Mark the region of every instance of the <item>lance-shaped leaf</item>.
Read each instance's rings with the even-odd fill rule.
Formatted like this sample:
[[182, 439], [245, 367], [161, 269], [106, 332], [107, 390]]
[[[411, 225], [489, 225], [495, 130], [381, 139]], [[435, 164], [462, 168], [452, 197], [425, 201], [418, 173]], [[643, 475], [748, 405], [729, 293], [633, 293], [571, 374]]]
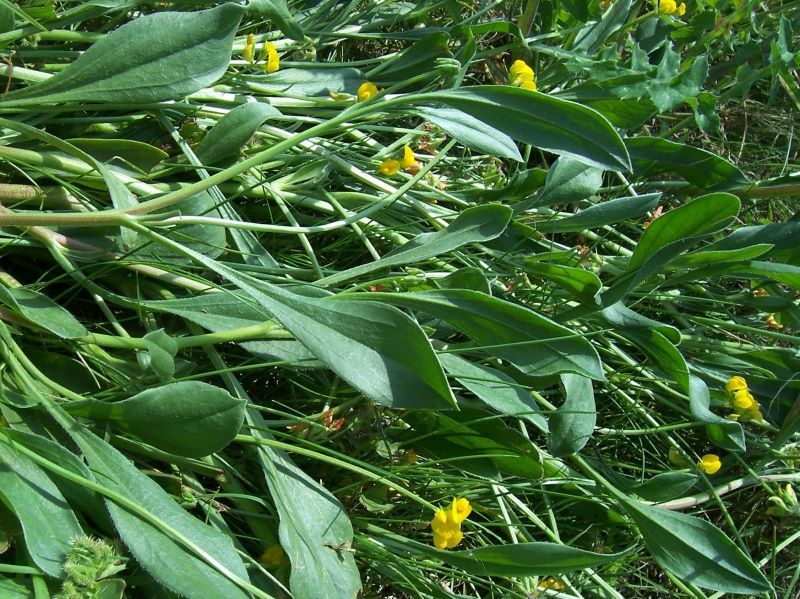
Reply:
[[447, 90], [411, 97], [410, 101], [426, 104], [442, 104], [466, 113], [512, 138], [553, 153], [572, 157], [586, 164], [616, 171], [630, 171], [631, 167], [627, 150], [621, 138], [614, 128], [600, 113], [581, 105], [545, 94], [510, 86], [475, 86], [456, 90]]
[[23, 106], [47, 103], [103, 102], [132, 103], [149, 103], [181, 98], [214, 83], [226, 70], [229, 64], [233, 39], [244, 9], [235, 3], [226, 3], [211, 9], [192, 13], [162, 12], [140, 17], [103, 37], [66, 68], [47, 80], [8, 95], [0, 104], [4, 106]]

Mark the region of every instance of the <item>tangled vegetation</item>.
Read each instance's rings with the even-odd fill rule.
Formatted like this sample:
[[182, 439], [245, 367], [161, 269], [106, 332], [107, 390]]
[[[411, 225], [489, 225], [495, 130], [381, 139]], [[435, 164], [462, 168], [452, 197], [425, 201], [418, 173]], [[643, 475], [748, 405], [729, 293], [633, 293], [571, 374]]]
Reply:
[[0, 597], [122, 597], [256, 598], [436, 597], [793, 597], [800, 593], [799, 508], [793, 485], [800, 481], [800, 202], [794, 127], [800, 102], [800, 2], [742, 0], [356, 1], [142, 2], [138, 0], [1, 0], [0, 16], [5, 86], [0, 109]]

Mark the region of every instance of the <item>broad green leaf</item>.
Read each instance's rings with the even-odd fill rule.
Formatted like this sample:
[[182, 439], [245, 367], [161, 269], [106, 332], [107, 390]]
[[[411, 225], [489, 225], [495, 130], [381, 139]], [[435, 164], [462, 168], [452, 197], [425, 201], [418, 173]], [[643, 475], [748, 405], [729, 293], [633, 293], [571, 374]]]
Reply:
[[173, 379], [175, 371], [175, 359], [178, 349], [177, 342], [166, 334], [162, 329], [150, 332], [144, 336], [143, 340], [147, 348], [147, 353], [139, 352], [137, 356], [141, 365], [148, 369], [152, 369], [156, 374], [161, 382], [167, 382]]
[[211, 129], [196, 148], [195, 153], [200, 162], [206, 165], [211, 165], [238, 155], [243, 147], [265, 121], [271, 118], [280, 117], [281, 113], [271, 105], [264, 102], [249, 102], [235, 108], [223, 116]]
[[393, 58], [367, 73], [367, 79], [380, 86], [385, 86], [403, 82], [420, 74], [434, 72], [436, 58], [452, 58], [452, 52], [448, 49], [449, 36], [447, 32], [440, 31], [426, 35]]
[[766, 243], [772, 244], [773, 248], [768, 255], [772, 255], [783, 251], [796, 252], [800, 246], [800, 221], [788, 221], [790, 222], [740, 227], [722, 239], [704, 249], [711, 251], [731, 250], [744, 248]]
[[513, 139], [508, 135], [465, 112], [452, 108], [419, 107], [413, 111], [440, 128], [464, 145], [475, 150], [494, 156], [522, 162], [522, 157]]
[[741, 261], [743, 262], [731, 264], [731, 273], [744, 274], [755, 277], [762, 277], [770, 279], [788, 286], [794, 289], [800, 289], [800, 266], [788, 264], [783, 264], [775, 262], [755, 261]]
[[29, 599], [34, 597], [30, 579], [22, 581], [16, 581], [1, 575], [0, 576], [0, 595], [5, 599]]
[[467, 289], [487, 294], [491, 294], [491, 290], [490, 285], [482, 269], [475, 267], [466, 267], [456, 271], [445, 277], [434, 280], [436, 284], [439, 288], [446, 289]]
[[449, 323], [467, 335], [488, 353], [506, 360], [528, 375], [545, 376], [566, 372], [580, 374], [596, 380], [604, 380], [603, 370], [596, 350], [586, 339], [570, 330], [524, 307], [480, 293], [466, 290], [435, 290], [410, 293], [387, 293], [351, 294], [336, 297], [336, 304], [345, 299], [361, 305], [364, 300], [381, 301], [424, 312]]
[[[58, 419], [65, 422], [68, 432], [80, 449], [97, 482], [112, 491], [135, 503], [172, 531], [165, 531], [163, 527], [141, 517], [109, 499], [104, 500], [110, 515], [121, 538], [132, 554], [147, 572], [168, 589], [190, 599], [204, 599], [210, 596], [245, 599], [250, 596], [231, 577], [247, 585], [249, 581], [248, 574], [229, 537], [187, 513], [156, 483], [137, 469], [125, 456], [74, 421], [70, 425], [66, 415]], [[200, 559], [175, 537], [175, 533], [204, 552], [214, 563], [214, 567], [205, 559]]]
[[694, 267], [707, 265], [711, 264], [714, 265], [726, 262], [731, 262], [735, 263], [747, 261], [760, 256], [767, 252], [774, 247], [772, 244], [757, 244], [752, 246], [731, 250], [701, 250], [689, 253], [676, 259], [673, 264], [680, 267]]
[[628, 308], [623, 303], [619, 302], [603, 309], [598, 314], [603, 320], [619, 328], [620, 331], [632, 329], [651, 329], [657, 331], [671, 342], [676, 345], [681, 342], [681, 334], [679, 330], [673, 326], [646, 317]]
[[15, 288], [0, 286], [0, 302], [4, 303], [19, 312], [19, 314], [36, 325], [49, 331], [60, 338], [71, 339], [82, 337], [88, 334], [86, 328], [68, 311], [44, 295], [23, 287]]
[[[623, 488], [627, 491], [633, 493], [647, 501], [656, 502], [662, 502], [681, 497], [689, 493], [698, 481], [698, 476], [695, 472], [681, 471], [666, 471], [658, 474], [642, 482], [637, 482], [633, 484], [627, 483]], [[615, 477], [614, 484], [619, 481]]]
[[315, 284], [329, 287], [374, 271], [397, 266], [413, 264], [450, 252], [468, 243], [478, 243], [494, 239], [503, 232], [511, 217], [511, 212], [507, 207], [497, 204], [467, 208], [443, 230], [421, 234], [376, 261], [349, 269], [318, 280]]
[[675, 173], [694, 185], [702, 189], [722, 191], [741, 188], [748, 185], [749, 181], [737, 167], [718, 155], [696, 147], [678, 143], [655, 137], [633, 137], [625, 140], [634, 168], [634, 173], [638, 176], [643, 177], [665, 172]]
[[516, 140], [559, 155], [569, 156], [589, 165], [616, 171], [631, 170], [630, 162], [625, 145], [610, 123], [600, 114], [589, 108], [545, 94], [510, 86], [475, 86], [461, 89], [440, 91], [413, 97], [416, 102], [443, 104], [466, 113]]
[[602, 169], [595, 168], [575, 159], [567, 157], [560, 157], [549, 169], [543, 191], [537, 196], [514, 205], [515, 213], [532, 208], [579, 202], [593, 195], [602, 186], [603, 174]]
[[146, 390], [126, 400], [110, 403], [99, 401], [90, 401], [71, 408], [68, 404], [67, 409], [72, 415], [113, 420], [123, 430], [131, 432], [142, 440], [166, 452], [191, 457], [204, 457], [221, 449], [230, 443], [239, 432], [244, 418], [245, 402], [235, 398], [222, 389], [199, 381], [182, 381]]
[[541, 262], [534, 258], [527, 258], [525, 262], [525, 270], [532, 275], [548, 280], [563, 288], [580, 301], [592, 304], [596, 303], [595, 297], [602, 286], [600, 279], [593, 273], [582, 268], [569, 266], [548, 262]]
[[676, 381], [683, 389], [687, 389], [689, 384], [689, 369], [685, 359], [675, 345], [655, 328], [638, 327], [628, 329], [622, 332], [623, 335], [637, 345], [659, 369]]
[[544, 432], [548, 430], [547, 420], [542, 416], [540, 408], [532, 398], [530, 394], [508, 375], [496, 369], [469, 361], [454, 354], [440, 353], [438, 357], [448, 374], [454, 378], [489, 407], [501, 413], [526, 420]]
[[727, 227], [740, 211], [740, 201], [736, 196], [725, 193], [715, 193], [699, 197], [682, 206], [669, 211], [651, 223], [642, 236], [628, 262], [628, 269], [631, 270], [640, 266], [657, 251], [672, 243], [711, 234]]
[[0, 436], [0, 494], [18, 518], [24, 532], [25, 544], [32, 559], [39, 568], [50, 576], [60, 578], [64, 577], [63, 566], [71, 540], [85, 535], [77, 519], [57, 487], [44, 471], [29, 458], [15, 451], [13, 442], [4, 435]]
[[651, 193], [632, 197], [625, 197], [601, 202], [580, 211], [575, 215], [564, 218], [547, 221], [541, 221], [537, 224], [537, 228], [546, 233], [560, 233], [587, 230], [637, 217], [655, 209], [661, 197], [661, 193]]
[[[265, 444], [258, 447], [258, 457], [279, 516], [279, 537], [291, 563], [290, 588], [295, 597], [312, 597], [320, 599], [355, 599], [361, 589], [360, 577], [350, 548], [353, 538], [352, 526], [342, 505], [335, 496], [295, 465], [285, 452]], [[251, 408], [248, 412], [248, 421], [255, 436], [272, 439], [266, 432], [267, 426], [260, 414]]]
[[689, 375], [689, 383], [688, 392], [691, 414], [696, 421], [705, 423], [707, 436], [719, 446], [730, 451], [746, 451], [745, 439], [741, 424], [735, 421], [719, 416], [710, 410], [710, 396], [708, 388], [702, 380], [693, 375]]
[[491, 414], [482, 410], [468, 410], [446, 412], [414, 411], [405, 415], [404, 420], [412, 427], [401, 436], [407, 445], [417, 448], [418, 453], [449, 461], [454, 467], [479, 476], [497, 480], [502, 474], [521, 477], [527, 480], [541, 477], [543, 473], [540, 454], [535, 445], [518, 431], [511, 428], [498, 419], [486, 419]]
[[637, 526], [648, 549], [662, 567], [684, 581], [701, 587], [723, 592], [742, 594], [760, 594], [772, 589], [771, 585], [753, 562], [720, 530], [708, 522], [693, 516], [648, 506], [642, 503], [620, 497], [620, 502]]
[[521, 577], [554, 575], [611, 563], [620, 558], [623, 554], [601, 554], [553, 543], [537, 542], [486, 546], [460, 551], [444, 550], [395, 535], [386, 536], [376, 533], [384, 544], [398, 551], [405, 551], [445, 563], [477, 576]]
[[295, 40], [302, 42], [304, 38], [303, 30], [299, 22], [294, 18], [289, 9], [285, 0], [250, 0], [247, 6], [247, 12], [261, 17], [265, 17], [270, 20], [287, 36]]
[[561, 375], [561, 379], [566, 399], [560, 408], [549, 416], [550, 434], [548, 440], [548, 447], [551, 454], [557, 457], [562, 457], [576, 452], [583, 448], [592, 436], [597, 417], [596, 409], [591, 380], [579, 375], [566, 373]]
[[244, 9], [235, 3], [225, 3], [213, 8], [193, 13], [163, 12], [143, 16], [123, 25], [94, 44], [66, 68], [45, 81], [11, 93], [0, 102], [0, 106], [22, 106], [55, 103], [97, 102], [150, 103], [181, 98], [212, 84], [228, 69], [233, 39]]
[[262, 312], [264, 321], [274, 317], [316, 356], [346, 381], [377, 402], [397, 408], [419, 408], [438, 409], [455, 407], [455, 399], [428, 339], [419, 326], [399, 310], [372, 302], [347, 304], [317, 297], [309, 297], [246, 275], [190, 249], [173, 243], [162, 237], [156, 237], [161, 242], [202, 264], [237, 286], [249, 297], [252, 306]]
[[348, 67], [338, 68], [312, 68], [287, 68], [270, 74], [259, 76], [251, 76], [250, 85], [253, 89], [265, 93], [289, 94], [295, 96], [328, 96], [332, 93], [347, 93], [353, 95], [357, 93], [358, 88], [365, 80], [365, 76], [360, 70]]

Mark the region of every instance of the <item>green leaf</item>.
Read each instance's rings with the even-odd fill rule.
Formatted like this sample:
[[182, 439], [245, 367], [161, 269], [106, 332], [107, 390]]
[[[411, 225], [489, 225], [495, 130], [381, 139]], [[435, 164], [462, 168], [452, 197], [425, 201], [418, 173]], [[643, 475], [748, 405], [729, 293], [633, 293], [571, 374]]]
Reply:
[[397, 536], [384, 536], [377, 532], [382, 542], [395, 550], [408, 552], [432, 559], [438, 563], [445, 563], [477, 576], [521, 577], [554, 575], [611, 563], [620, 558], [623, 554], [607, 554], [595, 553], [561, 544], [538, 542], [486, 546], [460, 551], [446, 551], [408, 539]]
[[195, 153], [200, 162], [206, 165], [212, 165], [240, 154], [241, 150], [265, 121], [271, 118], [281, 117], [281, 113], [276, 108], [264, 102], [249, 102], [235, 108], [223, 116], [211, 129], [196, 148]]
[[510, 136], [487, 124], [471, 115], [456, 109], [448, 108], [418, 107], [414, 112], [440, 128], [464, 145], [471, 148], [489, 155], [522, 162], [522, 157], [514, 141]]
[[617, 327], [621, 330], [644, 329], [651, 329], [657, 331], [671, 342], [676, 345], [681, 342], [681, 334], [679, 330], [673, 326], [646, 317], [628, 308], [623, 303], [619, 302], [602, 309], [598, 314], [603, 320]]
[[[73, 421], [70, 426], [66, 421], [67, 431], [78, 446], [98, 483], [134, 503], [153, 516], [147, 520], [109, 499], [104, 500], [110, 515], [121, 538], [141, 566], [159, 582], [172, 591], [190, 599], [204, 599], [210, 596], [245, 599], [250, 596], [229, 578], [233, 577], [246, 585], [249, 580], [248, 574], [229, 537], [187, 513], [156, 483], [137, 469], [124, 455]], [[179, 540], [176, 535], [200, 549], [215, 563], [214, 567], [205, 559], [200, 559]], [[227, 575], [221, 574], [220, 569], [226, 571]]]
[[588, 54], [594, 54], [600, 49], [607, 39], [617, 31], [626, 23], [631, 7], [631, 0], [620, 0], [611, 3], [611, 7], [605, 14], [602, 19], [598, 22], [581, 30], [576, 37], [572, 50], [579, 51], [584, 51]]
[[267, 75], [250, 77], [250, 84], [253, 89], [265, 93], [289, 94], [295, 96], [327, 96], [331, 93], [345, 93], [356, 95], [358, 88], [365, 81], [365, 77], [361, 70], [349, 67], [339, 68], [313, 68], [311, 64], [306, 68], [287, 68]]
[[689, 203], [669, 211], [657, 219], [646, 229], [628, 262], [628, 269], [631, 270], [640, 266], [657, 251], [671, 243], [712, 234], [725, 228], [733, 221], [740, 209], [740, 201], [736, 196], [725, 193], [715, 193], [698, 197]]
[[64, 577], [63, 566], [72, 539], [85, 535], [77, 519], [57, 487], [44, 471], [27, 457], [14, 450], [14, 444], [4, 435], [0, 435], [0, 489], [0, 494], [18, 518], [24, 532], [25, 544], [32, 559], [39, 568], [50, 576], [60, 578]]
[[[698, 480], [698, 475], [692, 472], [680, 471], [669, 471], [660, 473], [642, 482], [637, 482], [633, 484], [628, 483], [623, 487], [626, 491], [634, 493], [646, 501], [657, 502], [662, 502], [684, 496], [694, 487]], [[615, 485], [617, 480], [615, 477]]]
[[21, 106], [51, 103], [111, 102], [124, 103], [150, 103], [181, 98], [212, 84], [224, 74], [229, 64], [233, 39], [244, 9], [233, 3], [225, 3], [214, 8], [193, 13], [161, 12], [143, 16], [123, 25], [94, 44], [67, 67], [45, 81], [9, 94], [0, 102], [1, 106]]
[[561, 377], [566, 399], [560, 408], [549, 416], [550, 434], [548, 440], [548, 447], [551, 454], [557, 457], [563, 457], [579, 451], [583, 448], [592, 436], [596, 422], [597, 415], [591, 380], [579, 375], [564, 373]]
[[[360, 576], [350, 549], [353, 538], [352, 526], [343, 507], [338, 499], [294, 464], [284, 451], [266, 445], [259, 445], [258, 457], [279, 516], [279, 538], [292, 566], [290, 577], [290, 589], [295, 597], [312, 597], [320, 599], [355, 599], [361, 589]], [[267, 426], [260, 414], [251, 409], [247, 414], [254, 436], [271, 439], [266, 433]]]
[[349, 269], [318, 280], [315, 284], [330, 287], [351, 279], [382, 269], [421, 262], [436, 256], [448, 253], [468, 243], [478, 243], [496, 238], [503, 232], [511, 217], [511, 211], [507, 207], [497, 204], [466, 208], [445, 228], [439, 231], [421, 234], [376, 261]]
[[660, 370], [673, 378], [683, 389], [687, 389], [689, 384], [689, 369], [683, 356], [677, 348], [663, 335], [655, 328], [639, 327], [626, 329], [622, 334], [637, 345]]
[[714, 413], [709, 409], [710, 403], [710, 395], [706, 384], [700, 379], [693, 375], [689, 375], [689, 384], [688, 391], [691, 414], [696, 421], [705, 423], [707, 436], [717, 445], [730, 451], [746, 451], [745, 439], [741, 424], [737, 422], [720, 416]]
[[161, 382], [166, 382], [171, 380], [175, 372], [175, 362], [174, 358], [178, 350], [177, 342], [166, 334], [162, 329], [150, 332], [144, 336], [143, 340], [147, 348], [147, 353], [138, 352], [137, 357], [144, 368], [153, 370], [156, 374]]
[[142, 440], [166, 452], [189, 457], [204, 457], [222, 449], [232, 441], [239, 432], [244, 418], [245, 402], [235, 398], [222, 389], [199, 381], [182, 381], [146, 390], [126, 400], [113, 403], [91, 401], [72, 408], [67, 404], [68, 411], [74, 415], [112, 420], [123, 430], [132, 433]]
[[263, 321], [274, 317], [316, 356], [346, 381], [377, 402], [397, 408], [420, 408], [437, 409], [455, 407], [455, 399], [429, 341], [417, 324], [399, 310], [371, 302], [361, 302], [350, 305], [325, 298], [308, 297], [238, 272], [197, 252], [150, 233], [153, 237], [197, 261], [239, 287], [251, 299], [251, 305], [264, 315]]
[[485, 404], [498, 412], [526, 420], [544, 432], [548, 430], [547, 420], [542, 416], [540, 409], [529, 393], [524, 390], [516, 381], [506, 374], [496, 369], [469, 361], [454, 354], [440, 353], [438, 357], [448, 374], [455, 379]]
[[448, 49], [449, 36], [448, 32], [439, 31], [426, 35], [388, 61], [367, 73], [367, 79], [380, 86], [386, 86], [405, 81], [421, 74], [434, 72], [435, 62], [438, 58], [452, 58], [452, 52]]
[[624, 144], [612, 125], [601, 115], [592, 109], [548, 95], [511, 86], [474, 86], [455, 90], [439, 91], [412, 97], [418, 102], [443, 104], [462, 111], [516, 140], [559, 155], [569, 156], [589, 165], [616, 171], [631, 170], [630, 161]]
[[642, 503], [620, 497], [620, 502], [637, 526], [648, 549], [662, 567], [684, 581], [701, 587], [723, 592], [743, 594], [758, 594], [772, 590], [771, 585], [752, 561], [720, 530], [708, 522], [689, 515], [648, 506]]
[[[484, 294], [466, 290], [435, 290], [410, 293], [371, 293], [364, 299], [384, 301], [388, 303], [421, 311], [448, 322], [482, 346], [487, 353], [507, 360], [526, 374], [545, 376], [566, 372], [573, 372], [598, 380], [605, 379], [599, 358], [594, 348], [586, 339], [570, 330], [526, 308]], [[350, 300], [361, 304], [364, 294], [349, 294], [335, 297], [336, 300]]]
[[553, 282], [567, 291], [582, 302], [596, 304], [595, 298], [602, 286], [600, 279], [593, 273], [578, 267], [573, 267], [547, 262], [541, 262], [534, 258], [526, 258], [525, 263], [525, 270], [531, 274]]
[[756, 245], [730, 250], [700, 250], [678, 257], [673, 264], [680, 267], [696, 267], [708, 265], [716, 265], [727, 262], [739, 263], [747, 261], [764, 254], [774, 247], [772, 244], [756, 244]]
[[718, 155], [699, 148], [654, 137], [633, 137], [625, 140], [634, 168], [634, 173], [641, 178], [664, 172], [675, 173], [699, 188], [714, 191], [722, 191], [741, 188], [751, 183], [738, 168]]
[[578, 202], [591, 196], [602, 186], [603, 170], [589, 166], [580, 161], [567, 157], [561, 157], [549, 168], [544, 189], [538, 196], [514, 205], [515, 213], [535, 207], [558, 205]]
[[564, 218], [547, 221], [537, 223], [537, 228], [546, 233], [561, 233], [587, 230], [619, 222], [640, 216], [655, 209], [661, 197], [661, 193], [652, 193], [631, 197], [625, 197], [601, 202], [580, 211], [575, 215]]
[[44, 295], [26, 288], [8, 288], [0, 285], [0, 301], [15, 309], [22, 316], [36, 325], [45, 329], [61, 338], [70, 339], [82, 337], [88, 334], [86, 328], [69, 312]]
[[303, 30], [299, 22], [294, 18], [289, 10], [285, 0], [250, 0], [247, 6], [247, 12], [270, 20], [287, 36], [295, 40], [303, 42], [304, 38]]

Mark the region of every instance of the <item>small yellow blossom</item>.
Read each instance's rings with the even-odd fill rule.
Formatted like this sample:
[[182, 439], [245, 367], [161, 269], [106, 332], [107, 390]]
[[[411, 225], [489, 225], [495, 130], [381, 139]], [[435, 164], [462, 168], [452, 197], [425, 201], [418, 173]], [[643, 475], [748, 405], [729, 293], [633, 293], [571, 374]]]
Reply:
[[399, 160], [389, 159], [382, 162], [379, 167], [379, 172], [384, 175], [391, 176], [397, 173], [400, 169], [401, 164]]
[[416, 170], [418, 166], [415, 157], [414, 153], [409, 146], [404, 146], [403, 151], [403, 157], [400, 161], [400, 166], [405, 170]]
[[509, 69], [509, 83], [514, 86], [520, 87], [534, 91], [536, 91], [535, 75], [533, 69], [521, 60], [516, 60]]
[[719, 456], [712, 454], [707, 454], [702, 456], [702, 457], [698, 464], [698, 468], [707, 474], [712, 475], [719, 471], [721, 467], [721, 462]]
[[273, 545], [266, 548], [263, 553], [259, 556], [258, 561], [268, 566], [276, 568], [287, 563], [287, 557], [284, 551], [280, 545]]
[[738, 391], [743, 390], [747, 390], [747, 385], [746, 381], [743, 377], [739, 376], [732, 376], [726, 384], [726, 391], [732, 394]]
[[675, 0], [660, 0], [658, 12], [665, 15], [671, 15], [677, 12], [678, 8], [677, 4]]
[[244, 60], [250, 63], [253, 63], [255, 58], [255, 53], [254, 34], [250, 33], [252, 34], [248, 34], [245, 46], [242, 52], [242, 56]]
[[434, 544], [438, 549], [453, 548], [459, 544], [463, 538], [463, 534], [460, 528], [463, 521], [468, 517], [472, 510], [468, 500], [465, 498], [454, 499], [450, 507], [446, 509], [442, 508], [436, 510], [431, 526], [434, 534]]
[[378, 94], [378, 90], [377, 86], [373, 83], [369, 81], [366, 81], [360, 85], [357, 91], [357, 97], [359, 101], [364, 101], [368, 100], [372, 98]]
[[686, 7], [685, 3], [680, 3], [677, 7], [676, 11], [678, 16], [682, 16], [684, 15], [686, 11]]
[[266, 56], [266, 61], [264, 68], [267, 73], [272, 73], [278, 71], [280, 67], [280, 58], [274, 44], [271, 42], [266, 42], [264, 48], [264, 52]]
[[549, 577], [539, 582], [538, 589], [559, 591], [565, 588], [564, 584], [553, 577]]
[[783, 328], [783, 325], [778, 322], [775, 318], [774, 314], [768, 314], [765, 320], [768, 328], [772, 330], [779, 330]]

